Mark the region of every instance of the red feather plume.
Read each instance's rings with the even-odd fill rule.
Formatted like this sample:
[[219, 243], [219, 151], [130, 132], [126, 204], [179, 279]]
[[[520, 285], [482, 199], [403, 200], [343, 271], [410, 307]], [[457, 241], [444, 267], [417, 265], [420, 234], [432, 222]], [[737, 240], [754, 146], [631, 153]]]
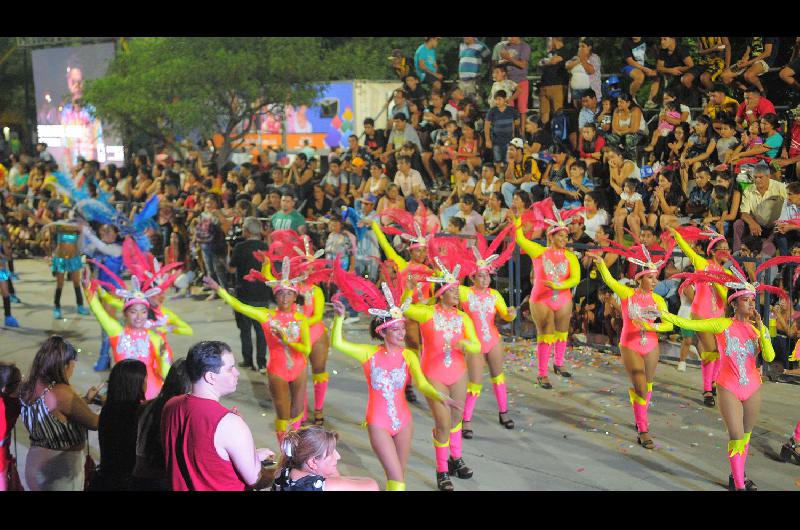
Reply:
[[695, 226], [691, 225], [681, 226], [675, 229], [681, 236], [684, 240], [690, 242], [709, 239], [708, 236], [702, 234], [703, 230]]
[[[399, 225], [402, 232], [414, 236], [416, 235], [416, 231], [414, 227], [414, 216], [410, 212], [395, 208], [390, 208], [385, 210], [380, 214], [382, 218], [387, 217], [393, 222]], [[383, 229], [385, 233], [387, 228], [394, 228], [392, 227], [384, 227]], [[423, 231], [424, 235], [424, 228], [421, 224], [420, 227]]]
[[153, 274], [153, 256], [148, 252], [143, 252], [138, 246], [131, 236], [127, 236], [124, 240], [122, 246], [122, 256], [124, 265], [132, 274], [136, 276], [142, 281], [148, 278], [147, 273]]
[[251, 269], [248, 274], [243, 277], [246, 280], [252, 282], [265, 282], [269, 281], [261, 272], [255, 269]]
[[800, 256], [778, 256], [767, 260], [760, 265], [755, 269], [756, 275], [757, 275], [764, 270], [772, 267], [788, 263], [800, 264]]
[[[338, 260], [335, 261], [332, 273], [332, 278], [335, 285], [339, 288], [341, 295], [345, 297], [352, 308], [359, 312], [367, 312], [370, 308], [383, 309], [387, 309], [388, 305], [379, 288], [366, 279], [342, 269]], [[399, 298], [394, 302], [399, 303]]]
[[[467, 249], [465, 241], [461, 238], [440, 236], [442, 237], [433, 237], [429, 240], [428, 247], [428, 251], [432, 261], [437, 257], [451, 273], [459, 263], [461, 267], [459, 274], [459, 280], [475, 272], [477, 268], [475, 260], [471, 250]], [[437, 266], [434, 271], [438, 270]]]

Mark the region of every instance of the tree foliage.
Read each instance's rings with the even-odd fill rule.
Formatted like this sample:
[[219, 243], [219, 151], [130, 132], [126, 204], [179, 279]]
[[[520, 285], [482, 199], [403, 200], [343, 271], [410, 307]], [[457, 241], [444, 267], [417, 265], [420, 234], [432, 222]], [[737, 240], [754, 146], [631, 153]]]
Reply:
[[169, 142], [173, 137], [197, 133], [209, 136], [219, 132], [225, 140], [224, 152], [249, 129], [251, 119], [266, 103], [312, 103], [328, 76], [319, 38], [266, 38], [252, 37], [196, 38], [150, 37], [129, 40], [129, 51], [119, 53], [110, 65], [106, 76], [86, 83], [84, 99], [93, 106], [100, 117], [128, 132], [144, 133], [154, 140]]

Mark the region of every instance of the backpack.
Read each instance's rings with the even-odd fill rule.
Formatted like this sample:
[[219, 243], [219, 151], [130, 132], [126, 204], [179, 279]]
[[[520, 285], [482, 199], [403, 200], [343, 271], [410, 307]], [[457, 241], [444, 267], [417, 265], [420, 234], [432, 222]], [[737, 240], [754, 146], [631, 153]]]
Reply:
[[568, 119], [566, 114], [562, 111], [557, 111], [552, 117], [550, 123], [550, 129], [554, 142], [561, 144], [564, 144], [568, 138]]

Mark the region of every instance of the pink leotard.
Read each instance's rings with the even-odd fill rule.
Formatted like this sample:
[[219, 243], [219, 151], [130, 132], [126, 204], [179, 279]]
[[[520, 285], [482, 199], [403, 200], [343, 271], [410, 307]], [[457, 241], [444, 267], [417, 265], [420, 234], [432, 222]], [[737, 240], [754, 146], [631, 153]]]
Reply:
[[422, 339], [421, 364], [423, 372], [427, 378], [438, 381], [445, 385], [450, 386], [460, 379], [466, 370], [465, 354], [458, 347], [459, 340], [465, 339], [463, 318], [470, 318], [464, 313], [455, 309], [446, 310], [437, 304], [434, 308], [433, 318], [420, 324]]
[[303, 353], [285, 345], [281, 340], [280, 335], [273, 334], [271, 322], [277, 322], [285, 331], [289, 341], [295, 343], [300, 342], [300, 322], [295, 319], [295, 313], [276, 311], [270, 318], [270, 320], [262, 324], [269, 352], [269, 357], [267, 367], [268, 372], [277, 376], [289, 382], [294, 381], [299, 375], [303, 374], [306, 366], [306, 358]]
[[369, 394], [366, 415], [367, 423], [381, 428], [395, 435], [406, 426], [411, 419], [411, 414], [405, 397], [404, 390], [409, 380], [409, 369], [401, 352], [390, 355], [384, 345], [380, 347], [362, 366], [368, 383]]
[[556, 283], [564, 282], [570, 275], [570, 265], [563, 250], [562, 251], [549, 247], [538, 257], [533, 259], [534, 280], [530, 298], [533, 302], [546, 304], [554, 312], [572, 301], [572, 292], [568, 289], [556, 290], [549, 287], [543, 282], [548, 281]]
[[498, 313], [498, 302], [505, 308], [505, 303], [496, 290], [492, 289], [479, 290], [473, 287], [458, 286], [462, 310], [468, 314], [475, 325], [477, 338], [481, 344], [481, 353], [488, 354], [500, 340], [500, 336], [495, 324], [495, 317]]
[[659, 346], [657, 332], [642, 329], [634, 324], [632, 320], [643, 320], [653, 324], [655, 320], [643, 318], [642, 313], [646, 310], [658, 310], [659, 308], [652, 293], [648, 294], [636, 289], [632, 296], [622, 301], [621, 306], [623, 325], [620, 336], [620, 345], [630, 349], [643, 356]]
[[756, 357], [759, 347], [759, 336], [757, 331], [750, 323], [734, 320], [730, 326], [723, 332], [715, 335], [722, 363], [717, 380], [717, 384], [735, 394], [740, 400], [745, 401], [757, 391], [761, 384], [761, 377], [756, 365]]
[[147, 373], [145, 399], [154, 399], [159, 393], [163, 383], [159, 373], [159, 355], [151, 337], [160, 335], [145, 329], [132, 329], [126, 326], [120, 335], [109, 337], [109, 339], [115, 364], [124, 359], [136, 359], [141, 361], [145, 364]]
[[[302, 307], [302, 313], [309, 319], [313, 318], [315, 311], [315, 290], [312, 286], [302, 293], [304, 298], [304, 303]], [[313, 346], [323, 335], [327, 335], [328, 331], [323, 322], [321, 320], [309, 326], [310, 339]]]
[[[714, 318], [724, 316], [724, 301], [715, 287], [709, 283], [697, 283], [695, 286], [695, 295], [690, 309], [691, 313], [699, 318]], [[714, 261], [709, 261], [705, 270], [723, 272], [724, 269]]]

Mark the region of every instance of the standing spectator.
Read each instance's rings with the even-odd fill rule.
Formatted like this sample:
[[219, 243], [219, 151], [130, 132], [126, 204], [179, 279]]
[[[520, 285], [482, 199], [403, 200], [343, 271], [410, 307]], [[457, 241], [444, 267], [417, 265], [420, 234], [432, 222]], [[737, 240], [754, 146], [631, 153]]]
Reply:
[[479, 98], [479, 94], [477, 86], [477, 82], [480, 70], [483, 62], [491, 53], [484, 43], [475, 37], [464, 37], [462, 42], [459, 46], [459, 65], [458, 69], [459, 77], [459, 86], [466, 97]]
[[509, 79], [517, 84], [516, 99], [512, 99], [516, 108], [522, 116], [526, 116], [528, 109], [528, 102], [530, 94], [528, 75], [529, 63], [531, 53], [531, 49], [529, 45], [523, 41], [521, 37], [509, 37], [508, 43], [499, 51], [501, 59], [508, 62], [509, 66], [508, 75]]
[[26, 380], [20, 388], [21, 412], [22, 420], [29, 432], [31, 445], [27, 455], [25, 470], [25, 481], [30, 491], [82, 491], [84, 487], [84, 470], [87, 429], [97, 430], [99, 418], [87, 405], [97, 396], [98, 388], [92, 387], [82, 399], [69, 384], [77, 363], [77, 350], [60, 336], [54, 335], [42, 343], [34, 358]]
[[20, 413], [20, 403], [17, 393], [21, 380], [21, 373], [18, 367], [10, 363], [0, 362], [0, 491], [7, 491], [10, 485], [7, 483], [8, 467], [12, 460], [10, 449], [11, 435]]
[[761, 93], [765, 92], [759, 77], [767, 73], [774, 62], [778, 52], [779, 39], [775, 37], [751, 37], [750, 41], [741, 59], [721, 73], [721, 79], [726, 85], [730, 85], [733, 79], [743, 74], [745, 81], [757, 89]]
[[417, 75], [421, 81], [431, 85], [437, 80], [441, 81], [443, 77], [439, 72], [436, 55], [436, 48], [439, 41], [439, 37], [425, 37], [424, 42], [417, 49], [414, 56], [414, 63]]
[[[232, 251], [230, 262], [230, 272], [235, 273], [235, 297], [245, 304], [260, 307], [266, 307], [271, 301], [271, 291], [263, 282], [253, 282], [243, 279], [252, 269], [261, 270], [261, 262], [254, 256], [254, 252], [267, 251], [269, 247], [262, 239], [261, 235], [262, 229], [261, 221], [254, 217], [246, 217], [243, 222], [243, 233], [244, 241], [239, 242]], [[234, 311], [235, 320], [240, 333], [243, 360], [237, 366], [256, 369], [262, 374], [266, 374], [266, 353], [267, 347], [263, 329], [260, 323], [238, 312]], [[251, 332], [251, 327], [256, 334], [256, 357], [257, 369], [253, 366], [253, 346]]]
[[654, 109], [658, 105], [653, 101], [658, 92], [660, 84], [660, 79], [655, 69], [648, 60], [647, 54], [648, 44], [643, 37], [629, 37], [623, 46], [623, 57], [626, 64], [622, 69], [623, 74], [630, 77], [632, 81], [629, 88], [629, 92], [632, 97], [636, 97], [640, 89], [647, 78], [652, 78], [652, 83], [650, 87], [648, 99], [644, 105], [644, 109]]
[[509, 100], [515, 100], [518, 95], [517, 83], [508, 79], [508, 74], [507, 65], [503, 64], [495, 64], [492, 70], [492, 75], [493, 83], [491, 88], [488, 102], [490, 107], [494, 107], [496, 104], [494, 99], [497, 92], [503, 90], [508, 95], [510, 95]]
[[660, 74], [666, 77], [666, 86], [676, 86], [682, 76], [695, 65], [688, 51], [683, 46], [679, 46], [676, 37], [660, 37], [661, 50], [659, 52], [655, 70]]
[[242, 491], [258, 482], [264, 461], [274, 457], [274, 453], [267, 448], [256, 449], [250, 429], [240, 416], [221, 405], [220, 398], [236, 391], [239, 375], [230, 346], [221, 341], [203, 341], [192, 346], [187, 355], [186, 369], [192, 384], [191, 393], [172, 398], [164, 407], [161, 422], [161, 431], [168, 477], [173, 491]]
[[271, 223], [274, 230], [283, 230], [287, 229], [294, 230], [303, 235], [306, 231], [306, 221], [298, 211], [294, 209], [296, 200], [289, 190], [284, 190], [281, 195], [280, 202], [280, 210], [272, 215]]
[[189, 393], [192, 389], [192, 385], [186, 370], [186, 362], [185, 358], [179, 358], [172, 364], [158, 396], [142, 405], [138, 415], [136, 439], [136, 462], [133, 470], [131, 488], [136, 491], [169, 491], [170, 483], [167, 478], [164, 451], [161, 438], [160, 428], [163, 409], [165, 405], [171, 398]]
[[734, 236], [733, 251], [738, 251], [741, 247], [743, 236], [752, 235], [759, 237], [767, 237], [775, 222], [780, 217], [787, 194], [786, 185], [770, 178], [769, 166], [762, 161], [756, 165], [753, 171], [754, 184], [750, 186], [744, 191], [740, 208], [741, 218], [736, 220], [733, 225]]
[[552, 115], [564, 106], [567, 86], [569, 82], [569, 77], [565, 67], [565, 62], [570, 54], [564, 47], [563, 37], [549, 37], [547, 46], [548, 54], [539, 64], [541, 68], [540, 95], [540, 117], [542, 124], [547, 125]]
[[593, 40], [585, 38], [579, 42], [577, 55], [565, 64], [565, 67], [570, 74], [570, 80], [571, 98], [576, 109], [580, 108], [582, 100], [582, 96], [587, 89], [592, 89], [597, 97], [602, 95], [601, 66], [601, 61], [598, 55], [593, 52]]
[[273, 491], [378, 491], [379, 487], [373, 479], [365, 477], [342, 477], [337, 468], [337, 462], [341, 458], [336, 448], [338, 435], [320, 426], [310, 426], [288, 432], [281, 446], [282, 454], [279, 472], [273, 485]]
[[[357, 240], [355, 273], [361, 276], [365, 276], [376, 283], [378, 279], [378, 263], [374, 258], [380, 259], [381, 251], [375, 233], [371, 230], [365, 230], [361, 237], [361, 239]], [[359, 225], [363, 227], [369, 228], [372, 222], [381, 223], [377, 214], [376, 207], [378, 200], [376, 196], [369, 192], [362, 198]]]
[[136, 359], [124, 359], [114, 365], [109, 376], [106, 400], [99, 416], [98, 433], [101, 460], [97, 475], [93, 479], [91, 485], [93, 491], [124, 491], [130, 489], [130, 482], [136, 459], [137, 412], [145, 397], [147, 370], [144, 363]]
[[501, 90], [495, 94], [495, 102], [496, 106], [490, 109], [486, 116], [486, 122], [484, 127], [485, 141], [486, 147], [492, 149], [493, 159], [498, 171], [501, 163], [506, 163], [507, 147], [511, 140], [515, 137], [520, 126], [520, 114], [517, 109], [507, 105], [507, 94]]
[[388, 58], [392, 63], [392, 67], [399, 80], [403, 80], [408, 75], [411, 70], [411, 62], [408, 57], [405, 56], [400, 49], [394, 49]]
[[[215, 194], [209, 192], [205, 197], [203, 213], [199, 217], [195, 229], [195, 240], [200, 246], [205, 267], [208, 275], [215, 277], [218, 282], [223, 285], [227, 285], [227, 268], [226, 264], [227, 254], [227, 247], [225, 235], [230, 226], [224, 226], [227, 222], [220, 209], [219, 197]], [[207, 300], [213, 300], [216, 295], [212, 291]]]

